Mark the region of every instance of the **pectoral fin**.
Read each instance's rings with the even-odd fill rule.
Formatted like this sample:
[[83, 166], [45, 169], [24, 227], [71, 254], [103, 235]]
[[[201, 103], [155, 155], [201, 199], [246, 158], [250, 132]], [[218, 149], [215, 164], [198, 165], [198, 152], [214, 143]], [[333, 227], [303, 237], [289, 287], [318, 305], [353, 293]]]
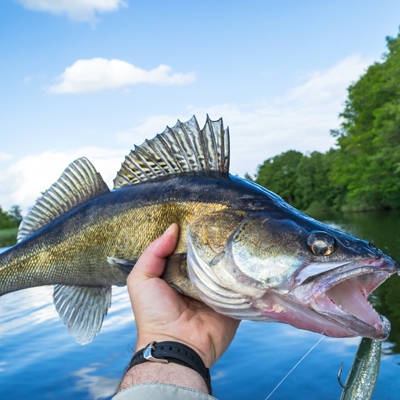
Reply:
[[57, 285], [54, 287], [53, 298], [56, 309], [61, 319], [77, 342], [83, 345], [91, 342], [100, 330], [105, 315], [106, 315], [111, 304], [111, 286], [102, 287], [72, 286]]
[[131, 271], [136, 263], [137, 260], [132, 261], [121, 259], [114, 257], [107, 257], [107, 261], [109, 264], [118, 268], [122, 271], [126, 273], [128, 275]]

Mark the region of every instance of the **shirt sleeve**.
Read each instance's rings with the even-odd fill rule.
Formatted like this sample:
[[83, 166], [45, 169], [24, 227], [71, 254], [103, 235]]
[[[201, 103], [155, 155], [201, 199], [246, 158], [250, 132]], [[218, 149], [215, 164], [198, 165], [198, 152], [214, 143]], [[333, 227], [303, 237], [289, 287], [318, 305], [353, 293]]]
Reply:
[[130, 387], [116, 394], [111, 400], [132, 400], [136, 399], [145, 400], [155, 400], [153, 399], [162, 400], [217, 400], [215, 397], [193, 389], [173, 385], [152, 383], [141, 384]]

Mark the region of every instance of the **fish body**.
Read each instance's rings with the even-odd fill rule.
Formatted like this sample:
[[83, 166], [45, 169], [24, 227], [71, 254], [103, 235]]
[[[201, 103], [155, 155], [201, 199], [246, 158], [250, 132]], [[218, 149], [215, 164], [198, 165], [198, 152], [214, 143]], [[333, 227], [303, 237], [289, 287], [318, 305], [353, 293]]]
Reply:
[[367, 400], [371, 399], [378, 378], [380, 363], [382, 345], [381, 341], [374, 340], [367, 338], [362, 338], [358, 348], [349, 374], [345, 384], [345, 387], [339, 400]]
[[59, 179], [38, 201], [21, 223], [17, 245], [0, 255], [0, 296], [13, 291], [40, 285], [54, 285], [54, 303], [62, 319], [78, 342], [89, 343], [98, 332], [111, 301], [111, 285], [125, 285], [127, 275], [147, 245], [159, 236], [173, 222], [180, 224], [180, 239], [174, 255], [169, 258], [163, 278], [182, 293], [202, 301], [220, 313], [239, 319], [281, 322], [334, 337], [364, 336], [376, 339], [387, 338], [390, 327], [389, 322], [374, 311], [366, 297], [388, 277], [399, 270], [398, 263], [367, 242], [338, 231], [303, 214], [286, 203], [277, 195], [253, 183], [229, 174], [229, 132], [223, 128], [222, 120], [208, 121], [201, 131], [194, 116], [190, 121], [176, 125], [131, 151], [114, 180], [114, 190], [110, 191], [98, 173], [87, 159], [81, 158], [70, 164]]
[[[222, 198], [216, 203], [210, 194], [220, 182], [216, 179], [199, 179], [195, 177], [166, 178], [154, 184], [146, 183], [105, 193], [69, 211], [39, 229], [1, 255], [1, 261], [7, 263], [7, 268], [0, 269], [2, 278], [0, 289], [0, 295], [27, 287], [35, 286], [54, 284], [99, 286], [104, 285], [126, 285], [126, 273], [110, 264], [107, 259], [129, 260], [134, 263], [149, 243], [157, 238], [173, 222], [179, 223], [183, 228], [197, 216], [227, 207]], [[177, 250], [182, 252], [185, 248], [184, 235], [181, 236]], [[191, 188], [183, 193], [181, 189], [182, 184]]]

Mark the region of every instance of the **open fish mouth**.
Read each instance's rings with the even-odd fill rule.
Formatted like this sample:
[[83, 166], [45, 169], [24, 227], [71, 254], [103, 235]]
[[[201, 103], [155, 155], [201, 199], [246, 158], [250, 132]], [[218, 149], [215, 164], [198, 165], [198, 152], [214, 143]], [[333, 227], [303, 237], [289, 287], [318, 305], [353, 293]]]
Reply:
[[386, 318], [378, 314], [368, 300], [368, 296], [384, 281], [397, 271], [398, 267], [397, 263], [390, 259], [371, 259], [346, 264], [334, 271], [329, 271], [314, 278], [310, 288], [309, 304], [314, 311], [349, 332], [349, 336], [359, 336], [382, 340], [388, 337], [390, 330], [390, 323]]

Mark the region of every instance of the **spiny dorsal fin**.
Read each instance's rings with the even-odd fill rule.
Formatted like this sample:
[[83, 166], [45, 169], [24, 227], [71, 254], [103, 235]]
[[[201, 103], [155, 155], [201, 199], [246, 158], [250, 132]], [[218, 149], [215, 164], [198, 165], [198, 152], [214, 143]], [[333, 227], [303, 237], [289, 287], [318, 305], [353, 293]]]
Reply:
[[208, 116], [204, 127], [201, 131], [194, 115], [189, 121], [182, 124], [179, 120], [173, 128], [167, 127], [162, 134], [158, 134], [153, 140], [146, 140], [141, 146], [136, 146], [125, 159], [114, 181], [114, 189], [132, 185], [159, 177], [187, 172], [206, 171], [229, 172], [229, 129], [224, 130], [222, 118], [217, 121], [211, 121]]
[[101, 194], [109, 192], [107, 185], [88, 159], [82, 157], [71, 163], [64, 171], [61, 176], [43, 195], [23, 219], [20, 225], [17, 238], [18, 242], [40, 228], [63, 214], [77, 205], [97, 196]]

